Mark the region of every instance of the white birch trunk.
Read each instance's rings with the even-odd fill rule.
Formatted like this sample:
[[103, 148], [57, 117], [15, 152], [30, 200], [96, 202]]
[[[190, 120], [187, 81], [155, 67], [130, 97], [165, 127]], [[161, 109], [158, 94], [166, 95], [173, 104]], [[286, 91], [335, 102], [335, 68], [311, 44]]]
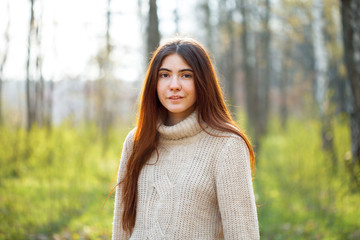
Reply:
[[324, 37], [324, 27], [323, 8], [324, 10], [323, 4], [323, 0], [313, 0], [313, 6], [312, 10], [313, 20], [312, 29], [314, 50], [316, 78], [316, 90], [315, 94], [316, 100], [319, 105], [321, 115], [324, 116], [326, 111], [327, 105], [326, 97], [328, 92], [328, 86], [329, 82], [328, 75], [328, 59]]
[[315, 96], [318, 103], [320, 112], [321, 130], [323, 149], [327, 152], [332, 163], [332, 172], [336, 175], [337, 167], [337, 160], [333, 140], [333, 133], [332, 120], [330, 112], [329, 104], [328, 91], [329, 84], [328, 69], [328, 59], [326, 46], [326, 42], [324, 38], [324, 22], [323, 11], [324, 7], [323, 4], [323, 0], [314, 0], [313, 3], [312, 13], [313, 15], [313, 23], [312, 27], [313, 33], [313, 41], [314, 51], [316, 78], [316, 89]]

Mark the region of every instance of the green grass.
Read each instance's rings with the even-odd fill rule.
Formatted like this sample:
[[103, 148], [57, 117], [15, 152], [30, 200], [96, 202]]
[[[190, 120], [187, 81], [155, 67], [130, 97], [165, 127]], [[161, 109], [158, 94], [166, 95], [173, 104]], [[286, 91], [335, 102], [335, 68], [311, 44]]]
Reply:
[[342, 119], [335, 122], [334, 131], [334, 139], [338, 162], [336, 175], [332, 173], [332, 165], [330, 157], [321, 149], [320, 123], [316, 121], [305, 121], [291, 119], [285, 132], [274, 121], [270, 132], [263, 142], [261, 151], [257, 157], [259, 162], [256, 174], [255, 184], [256, 188], [259, 219], [262, 239], [360, 239], [360, 193], [351, 193], [349, 172], [345, 168], [346, 155], [350, 152], [350, 137], [346, 119]]
[[[113, 208], [113, 194], [102, 211], [102, 205], [109, 192], [110, 184], [117, 168], [124, 138], [131, 127], [111, 129], [107, 144], [102, 141], [98, 129], [93, 126], [85, 126], [74, 128], [64, 124], [48, 132], [44, 129], [35, 128], [28, 134], [23, 130], [6, 127], [0, 127], [0, 239], [110, 239]], [[349, 172], [345, 168], [350, 149], [350, 138], [346, 119], [340, 119], [335, 122], [334, 132], [336, 151], [338, 162], [336, 175], [332, 174], [331, 160], [321, 148], [320, 123], [313, 120], [301, 120], [290, 119], [287, 130], [282, 130], [277, 121], [272, 121], [269, 134], [263, 139], [261, 150], [257, 155], [258, 164], [254, 182], [258, 208], [258, 212], [262, 239], [360, 239], [360, 193], [351, 193]]]
[[102, 205], [109, 191], [110, 183], [116, 171], [122, 148], [122, 143], [127, 133], [129, 128], [112, 130], [109, 139], [109, 145], [104, 149], [99, 133], [95, 127], [91, 127], [74, 129], [65, 125], [53, 129], [51, 133], [43, 129], [34, 128], [28, 136], [23, 130], [17, 130], [9, 128], [2, 128], [0, 139], [0, 160], [1, 164], [0, 177], [0, 239], [39, 239], [43, 237], [70, 239], [111, 239], [111, 228], [113, 208], [113, 198], [109, 199], [103, 210]]

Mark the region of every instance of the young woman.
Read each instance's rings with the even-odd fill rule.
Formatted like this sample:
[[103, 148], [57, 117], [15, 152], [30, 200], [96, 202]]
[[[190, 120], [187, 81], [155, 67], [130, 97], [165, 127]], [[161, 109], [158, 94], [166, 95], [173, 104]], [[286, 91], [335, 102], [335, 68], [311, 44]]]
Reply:
[[204, 48], [197, 42], [191, 39], [173, 39], [160, 46], [154, 53], [149, 65], [140, 98], [136, 128], [129, 133], [124, 143], [118, 175], [118, 184], [116, 188], [115, 205], [113, 224], [113, 239], [217, 239], [221, 237], [228, 239], [259, 239], [259, 234], [256, 205], [253, 191], [251, 171], [255, 164], [254, 153], [249, 141], [232, 120], [225, 105], [215, 72], [209, 57]]

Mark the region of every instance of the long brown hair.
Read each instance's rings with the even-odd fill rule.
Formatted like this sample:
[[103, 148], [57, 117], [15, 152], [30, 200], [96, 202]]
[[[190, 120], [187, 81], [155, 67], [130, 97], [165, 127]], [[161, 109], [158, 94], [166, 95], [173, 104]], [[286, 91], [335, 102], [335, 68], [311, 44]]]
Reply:
[[198, 111], [198, 121], [203, 120], [206, 124], [214, 129], [234, 133], [242, 137], [245, 141], [249, 150], [251, 170], [255, 170], [255, 159], [254, 152], [248, 139], [244, 133], [240, 131], [236, 124], [231, 117], [225, 104], [219, 84], [211, 61], [204, 47], [194, 40], [186, 38], [173, 39], [158, 47], [153, 56], [149, 64], [144, 83], [143, 84], [139, 103], [133, 149], [127, 163], [126, 172], [123, 178], [119, 184], [122, 184], [122, 203], [124, 210], [122, 217], [122, 226], [125, 231], [132, 232], [135, 224], [138, 194], [137, 188], [138, 180], [141, 171], [153, 152], [157, 150], [159, 135], [157, 128], [157, 124], [158, 118], [165, 119], [167, 115], [167, 111], [161, 104], [157, 95], [157, 90], [158, 72], [164, 58], [172, 54], [177, 54], [183, 58], [191, 67], [194, 73], [195, 86], [197, 99], [195, 104]]

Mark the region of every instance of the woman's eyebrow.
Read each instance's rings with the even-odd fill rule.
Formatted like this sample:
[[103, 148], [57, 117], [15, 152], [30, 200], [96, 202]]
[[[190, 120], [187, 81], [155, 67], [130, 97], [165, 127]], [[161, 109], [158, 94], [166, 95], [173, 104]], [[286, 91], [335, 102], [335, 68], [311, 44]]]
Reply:
[[165, 71], [172, 72], [172, 71], [166, 68], [160, 68], [159, 71]]
[[[179, 72], [183, 72], [188, 71], [193, 72], [193, 70], [188, 68], [184, 69], [179, 70]], [[159, 71], [164, 71], [173, 72], [169, 69], [165, 68], [160, 68]]]
[[193, 72], [193, 70], [191, 69], [182, 69], [178, 72], [183, 72], [188, 71]]

